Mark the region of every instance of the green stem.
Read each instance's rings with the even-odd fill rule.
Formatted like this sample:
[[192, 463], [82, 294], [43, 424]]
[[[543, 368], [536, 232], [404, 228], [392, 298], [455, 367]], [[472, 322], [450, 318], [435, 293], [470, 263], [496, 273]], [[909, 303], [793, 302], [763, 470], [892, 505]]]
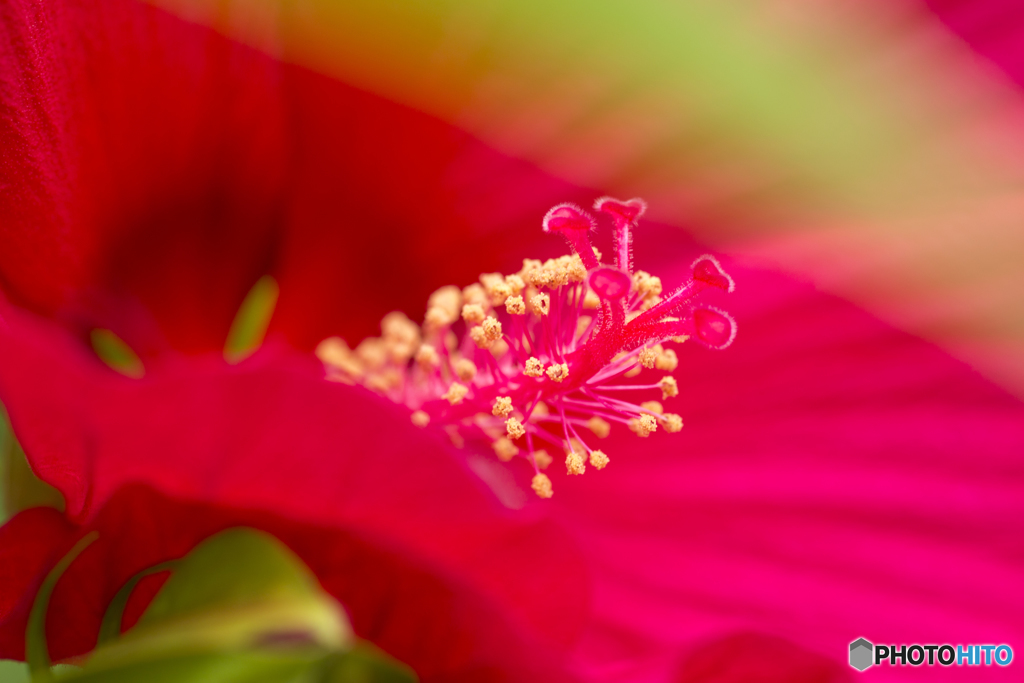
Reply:
[[54, 680], [50, 669], [51, 663], [46, 641], [45, 624], [46, 614], [51, 596], [58, 580], [80, 553], [98, 538], [98, 532], [94, 531], [81, 538], [71, 549], [53, 568], [46, 576], [36, 596], [30, 613], [26, 630], [26, 660], [29, 667], [32, 683], [44, 683]]

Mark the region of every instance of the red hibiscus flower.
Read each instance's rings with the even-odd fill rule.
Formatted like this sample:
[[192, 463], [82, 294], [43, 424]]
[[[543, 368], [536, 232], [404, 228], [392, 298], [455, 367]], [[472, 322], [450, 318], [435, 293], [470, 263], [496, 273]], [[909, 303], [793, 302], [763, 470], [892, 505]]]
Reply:
[[[91, 650], [105, 606], [130, 576], [188, 550], [218, 530], [242, 524], [268, 530], [293, 548], [348, 610], [357, 632], [435, 680], [840, 680], [848, 642], [863, 634], [888, 642], [1019, 642], [1021, 472], [1016, 454], [1024, 450], [1024, 408], [1016, 398], [933, 345], [795, 278], [734, 261], [724, 263], [740, 288], [727, 304], [744, 330], [726, 354], [684, 346], [679, 353], [680, 394], [673, 407], [688, 423], [681, 435], [609, 436], [610, 468], [575, 480], [553, 474], [557, 494], [548, 501], [528, 495], [533, 471], [454, 447], [439, 431], [417, 429], [404, 408], [356, 386], [327, 382], [312, 349], [330, 335], [358, 341], [392, 308], [422, 317], [428, 294], [442, 284], [469, 284], [482, 272], [516, 270], [522, 258], [558, 256], [565, 248], [539, 228], [549, 206], [594, 195], [492, 148], [449, 124], [267, 55], [150, 6], [120, 1], [112, 5], [10, 3], [3, 8], [1, 236], [0, 396], [35, 472], [63, 493], [67, 510], [24, 510], [0, 530], [4, 572], [0, 600], [0, 655], [20, 659], [28, 609], [45, 572], [85, 533], [101, 533], [61, 579], [51, 603], [47, 636], [54, 659]], [[232, 366], [221, 355], [231, 319], [253, 281], [273, 273], [282, 291], [265, 346], [251, 358]], [[669, 284], [682, 283], [704, 246], [672, 227], [654, 222], [637, 227], [634, 259]], [[139, 354], [146, 375], [126, 378], [98, 361], [87, 342], [95, 329], [111, 329]], [[143, 585], [129, 624], [154, 589]]]

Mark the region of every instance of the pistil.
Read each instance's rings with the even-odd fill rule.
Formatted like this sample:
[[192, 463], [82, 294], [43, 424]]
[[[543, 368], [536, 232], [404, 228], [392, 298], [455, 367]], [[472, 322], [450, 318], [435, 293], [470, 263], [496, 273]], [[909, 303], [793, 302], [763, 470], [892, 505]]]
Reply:
[[633, 269], [631, 250], [633, 234], [647, 206], [640, 200], [621, 201], [606, 197], [595, 201], [595, 208], [610, 217], [615, 229], [614, 265], [606, 264], [589, 239], [597, 221], [580, 207], [565, 203], [552, 208], [541, 222], [545, 232], [561, 234], [573, 253], [543, 262], [527, 258], [515, 274], [488, 273], [467, 287], [444, 286], [431, 295], [422, 327], [396, 311], [384, 317], [381, 337], [364, 340], [353, 350], [339, 337], [325, 340], [316, 349], [330, 380], [362, 385], [408, 407], [414, 425], [446, 432], [458, 444], [489, 443], [500, 461], [524, 460], [533, 470], [532, 490], [543, 499], [553, 495], [552, 479], [542, 471], [554, 460], [540, 442], [564, 451], [567, 474], [584, 474], [587, 461], [594, 469], [603, 470], [611, 460], [602, 450], [591, 448], [581, 434], [582, 429], [598, 440], [608, 437], [612, 423], [623, 424], [644, 439], [662, 427], [669, 434], [682, 430], [682, 417], [665, 411], [658, 399], [636, 403], [620, 398], [621, 393], [649, 393], [663, 401], [679, 394], [679, 384], [670, 373], [647, 383], [623, 381], [651, 370], [672, 373], [678, 366], [677, 351], [667, 346], [692, 340], [715, 350], [730, 346], [737, 328], [728, 313], [696, 303], [700, 294], [712, 287], [731, 293], [735, 285], [716, 259], [706, 255], [694, 260], [689, 279], [663, 298], [661, 278]]

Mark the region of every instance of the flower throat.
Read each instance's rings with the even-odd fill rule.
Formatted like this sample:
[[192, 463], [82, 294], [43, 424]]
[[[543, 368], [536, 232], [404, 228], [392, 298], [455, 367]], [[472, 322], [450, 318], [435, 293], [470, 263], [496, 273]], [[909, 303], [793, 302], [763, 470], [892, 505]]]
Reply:
[[[609, 465], [608, 455], [590, 444], [609, 435], [612, 423], [620, 423], [642, 438], [661, 428], [670, 433], [682, 430], [681, 416], [665, 412], [661, 402], [678, 395], [678, 384], [670, 373], [678, 367], [677, 353], [667, 345], [693, 340], [716, 350], [730, 346], [737, 328], [729, 314], [694, 302], [708, 287], [733, 292], [734, 283], [711, 255], [700, 256], [692, 265], [690, 278], [664, 297], [660, 278], [632, 268], [630, 249], [632, 234], [646, 207], [642, 200], [620, 201], [606, 197], [596, 200], [595, 209], [609, 215], [615, 226], [614, 265], [605, 265], [589, 238], [597, 223], [591, 215], [571, 203], [555, 206], [543, 217], [543, 231], [563, 235], [573, 254], [543, 262], [527, 258], [516, 274], [488, 273], [464, 289], [446, 285], [431, 295], [422, 327], [396, 311], [381, 320], [382, 337], [366, 339], [352, 350], [337, 336], [326, 340], [316, 348], [329, 380], [359, 384], [409, 408], [412, 422], [421, 427], [440, 426], [459, 447], [467, 440], [489, 442], [500, 461], [525, 460], [533, 469], [532, 489], [543, 499], [553, 496], [551, 479], [542, 472], [554, 461], [551, 453], [564, 453], [567, 474], [584, 474], [587, 464], [599, 470]], [[623, 393], [648, 392], [652, 399], [636, 403], [621, 398]], [[633, 383], [640, 374], [655, 375], [653, 381]]]

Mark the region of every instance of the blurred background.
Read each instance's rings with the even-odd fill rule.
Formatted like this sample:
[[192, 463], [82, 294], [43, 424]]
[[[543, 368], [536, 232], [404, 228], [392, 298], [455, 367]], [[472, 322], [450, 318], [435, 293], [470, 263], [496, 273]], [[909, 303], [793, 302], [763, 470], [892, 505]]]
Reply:
[[1023, 385], [1021, 305], [1015, 303], [1022, 245], [1019, 212], [1021, 110], [1019, 12], [1010, 2], [919, 2], [827, 3], [810, 1], [637, 3], [483, 3], [183, 2], [165, 2], [164, 7], [276, 56], [442, 120], [506, 154], [579, 186], [648, 199], [652, 218], [682, 226], [716, 248], [794, 272], [865, 307], [888, 322], [930, 338], [1019, 394]]

